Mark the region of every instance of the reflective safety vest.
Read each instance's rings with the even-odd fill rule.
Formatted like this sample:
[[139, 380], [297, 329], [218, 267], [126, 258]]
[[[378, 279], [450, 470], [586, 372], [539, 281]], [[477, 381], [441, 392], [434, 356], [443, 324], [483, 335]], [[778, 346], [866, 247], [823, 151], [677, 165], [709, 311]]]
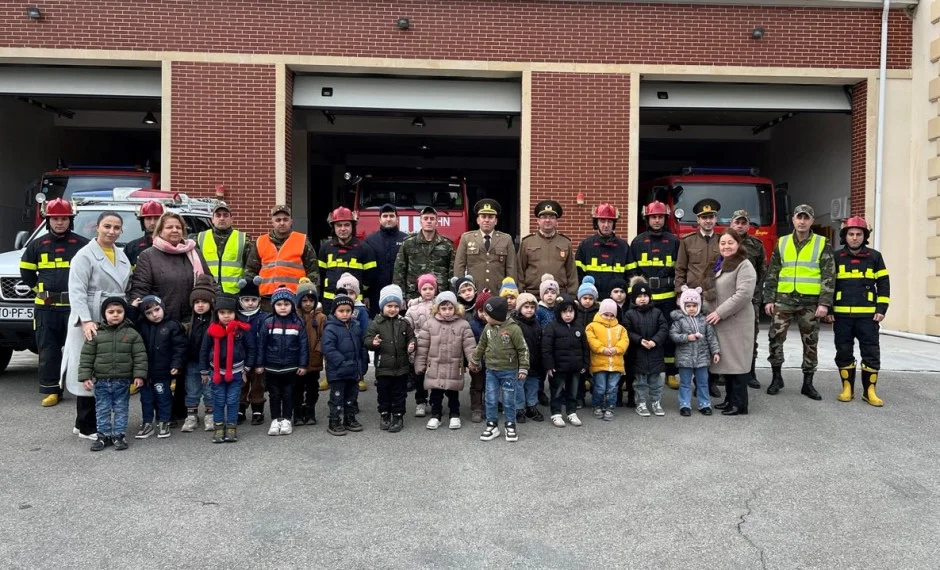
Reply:
[[270, 296], [278, 286], [283, 285], [289, 288], [292, 292], [296, 292], [299, 279], [306, 276], [306, 272], [302, 262], [304, 249], [306, 241], [304, 234], [293, 231], [278, 250], [275, 246], [267, 233], [257, 239], [258, 256], [261, 262], [259, 291], [262, 296]]
[[825, 238], [814, 233], [801, 250], [797, 253], [792, 234], [779, 238], [777, 245], [781, 258], [782, 264], [778, 279], [777, 292], [785, 294], [794, 292], [805, 295], [821, 295], [821, 276], [820, 263], [821, 255], [826, 243]]
[[242, 262], [245, 246], [246, 235], [234, 229], [230, 234], [220, 257], [216, 243], [211, 231], [207, 230], [198, 234], [197, 241], [212, 275], [216, 278], [225, 293], [237, 294], [239, 290], [238, 283], [244, 272]]

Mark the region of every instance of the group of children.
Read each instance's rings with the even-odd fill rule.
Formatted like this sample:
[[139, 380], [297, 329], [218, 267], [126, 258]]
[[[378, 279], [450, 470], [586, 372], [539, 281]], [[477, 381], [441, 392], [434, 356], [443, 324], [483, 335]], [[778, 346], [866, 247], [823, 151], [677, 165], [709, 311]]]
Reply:
[[[518, 441], [518, 423], [545, 421], [538, 403], [548, 403], [553, 426], [583, 425], [578, 415], [589, 385], [594, 418], [612, 421], [628, 366], [632, 374], [637, 414], [663, 416], [664, 343], [673, 340], [680, 374], [679, 408], [682, 416], [690, 415], [691, 379], [697, 378], [699, 411], [710, 416], [707, 380], [701, 380], [711, 362], [721, 357], [717, 337], [702, 316], [700, 290], [683, 290], [670, 327], [665, 315], [653, 305], [650, 288], [643, 279], [614, 280], [610, 298], [599, 301], [592, 277], [585, 276], [574, 299], [562, 293], [552, 275], [543, 275], [538, 298], [518, 290], [512, 278], [506, 278], [496, 296], [486, 289], [478, 292], [470, 276], [454, 279], [453, 290], [440, 292], [434, 274], [417, 277], [419, 297], [406, 304], [400, 287], [391, 284], [380, 290], [378, 313], [370, 322], [355, 278], [347, 272], [338, 281], [329, 316], [323, 314], [314, 285], [303, 278], [295, 293], [281, 286], [271, 295], [271, 314], [261, 310], [257, 284], [241, 282], [239, 297], [216, 293], [213, 279], [200, 275], [190, 297], [192, 316], [186, 324], [167, 318], [161, 299], [150, 294], [136, 306], [142, 316], [133, 324], [124, 318], [133, 311], [122, 298], [105, 299], [99, 331], [83, 348], [79, 378], [96, 391], [99, 430], [92, 451], [111, 445], [125, 450], [130, 383], [140, 386], [143, 420], [136, 438], [169, 437], [173, 378], [185, 377], [187, 416], [181, 431], [192, 432], [199, 426], [198, 407], [203, 404], [205, 431], [214, 431], [213, 443], [237, 442], [237, 429], [251, 404], [253, 425], [263, 423], [264, 392], [268, 392], [271, 420], [268, 436], [289, 435], [296, 424], [316, 423], [315, 406], [324, 383], [329, 391], [329, 433], [338, 436], [360, 431], [358, 394], [369, 364], [368, 350], [373, 353], [381, 431], [401, 432], [409, 385], [414, 383], [417, 417], [431, 416], [425, 427], [434, 431], [442, 425], [444, 396], [448, 404], [448, 429], [461, 429], [460, 392], [465, 388], [465, 370], [470, 370], [472, 422], [487, 422], [480, 439], [487, 441], [500, 437], [499, 412], [503, 412], [506, 441]], [[325, 367], [327, 383], [318, 382]], [[547, 382], [551, 397], [543, 394]]]

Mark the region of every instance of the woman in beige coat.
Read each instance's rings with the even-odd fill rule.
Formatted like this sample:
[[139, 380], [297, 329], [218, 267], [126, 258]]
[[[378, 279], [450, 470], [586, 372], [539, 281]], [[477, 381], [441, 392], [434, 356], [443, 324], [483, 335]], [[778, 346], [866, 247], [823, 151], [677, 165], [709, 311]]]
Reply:
[[464, 387], [463, 363], [465, 356], [468, 360], [477, 346], [468, 321], [464, 317], [464, 311], [453, 292], [446, 291], [437, 295], [431, 310], [431, 316], [417, 332], [417, 348], [415, 360], [415, 373], [419, 375], [424, 374], [424, 388], [430, 391], [431, 417], [427, 424], [428, 429], [436, 429], [441, 425], [443, 398], [447, 394], [450, 420], [449, 429], [457, 429], [461, 427], [459, 408], [459, 393]]
[[746, 251], [742, 245], [742, 237], [735, 232], [725, 232], [719, 239], [720, 258], [716, 266], [714, 285], [716, 298], [714, 310], [706, 316], [706, 322], [713, 325], [722, 349], [721, 360], [710, 368], [710, 373], [723, 375], [726, 380], [727, 396], [725, 402], [714, 407], [722, 410], [722, 415], [743, 415], [748, 413], [747, 375], [749, 374], [753, 347], [753, 333], [754, 313], [751, 301], [757, 280], [756, 271], [748, 260]]

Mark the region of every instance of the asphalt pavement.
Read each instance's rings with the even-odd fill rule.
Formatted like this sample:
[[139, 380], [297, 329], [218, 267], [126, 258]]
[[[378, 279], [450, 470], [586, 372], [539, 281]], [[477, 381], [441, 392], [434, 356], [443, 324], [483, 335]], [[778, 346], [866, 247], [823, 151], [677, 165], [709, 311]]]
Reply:
[[[884, 370], [878, 383], [885, 408], [835, 401], [840, 388], [824, 336], [816, 385], [824, 399], [818, 403], [799, 395], [799, 370], [785, 369], [786, 387], [775, 397], [752, 389], [749, 416], [679, 417], [675, 392], [665, 389], [665, 418], [643, 418], [624, 408], [608, 423], [581, 413], [585, 426], [559, 429], [547, 422], [521, 424], [519, 442], [478, 440], [482, 425], [470, 423], [466, 389], [462, 395], [463, 429], [430, 431], [414, 416], [411, 396], [404, 431], [395, 435], [379, 431], [374, 388], [360, 395], [364, 432], [335, 438], [325, 431], [325, 392], [318, 406], [319, 426], [298, 426], [291, 436], [267, 437], [267, 426], [241, 426], [237, 444], [212, 445], [210, 432], [175, 433], [168, 439], [130, 440], [129, 451], [90, 453], [89, 442], [71, 434], [75, 401], [73, 397], [52, 408], [40, 408], [34, 355], [20, 352], [0, 379], [0, 562], [4, 568], [164, 567], [197, 568], [385, 567], [390, 568], [532, 567], [537, 568], [928, 568], [940, 561], [940, 471], [937, 373], [907, 370], [935, 370], [937, 345], [885, 337], [895, 371]], [[131, 402], [131, 428], [139, 424], [140, 408], [136, 395]], [[799, 350], [798, 335], [791, 335], [787, 351]], [[769, 371], [762, 369], [758, 375], [766, 387]]]

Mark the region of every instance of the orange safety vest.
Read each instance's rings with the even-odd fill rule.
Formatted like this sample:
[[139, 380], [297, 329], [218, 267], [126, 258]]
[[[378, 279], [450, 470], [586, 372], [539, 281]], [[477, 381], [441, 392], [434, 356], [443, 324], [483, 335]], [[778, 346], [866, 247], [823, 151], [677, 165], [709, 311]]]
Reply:
[[270, 296], [281, 284], [287, 287], [295, 293], [300, 279], [306, 276], [306, 272], [302, 262], [302, 258], [306, 240], [304, 234], [297, 232], [292, 232], [279, 249], [275, 247], [268, 234], [259, 237], [257, 241], [258, 254], [261, 262], [259, 291], [262, 296]]

